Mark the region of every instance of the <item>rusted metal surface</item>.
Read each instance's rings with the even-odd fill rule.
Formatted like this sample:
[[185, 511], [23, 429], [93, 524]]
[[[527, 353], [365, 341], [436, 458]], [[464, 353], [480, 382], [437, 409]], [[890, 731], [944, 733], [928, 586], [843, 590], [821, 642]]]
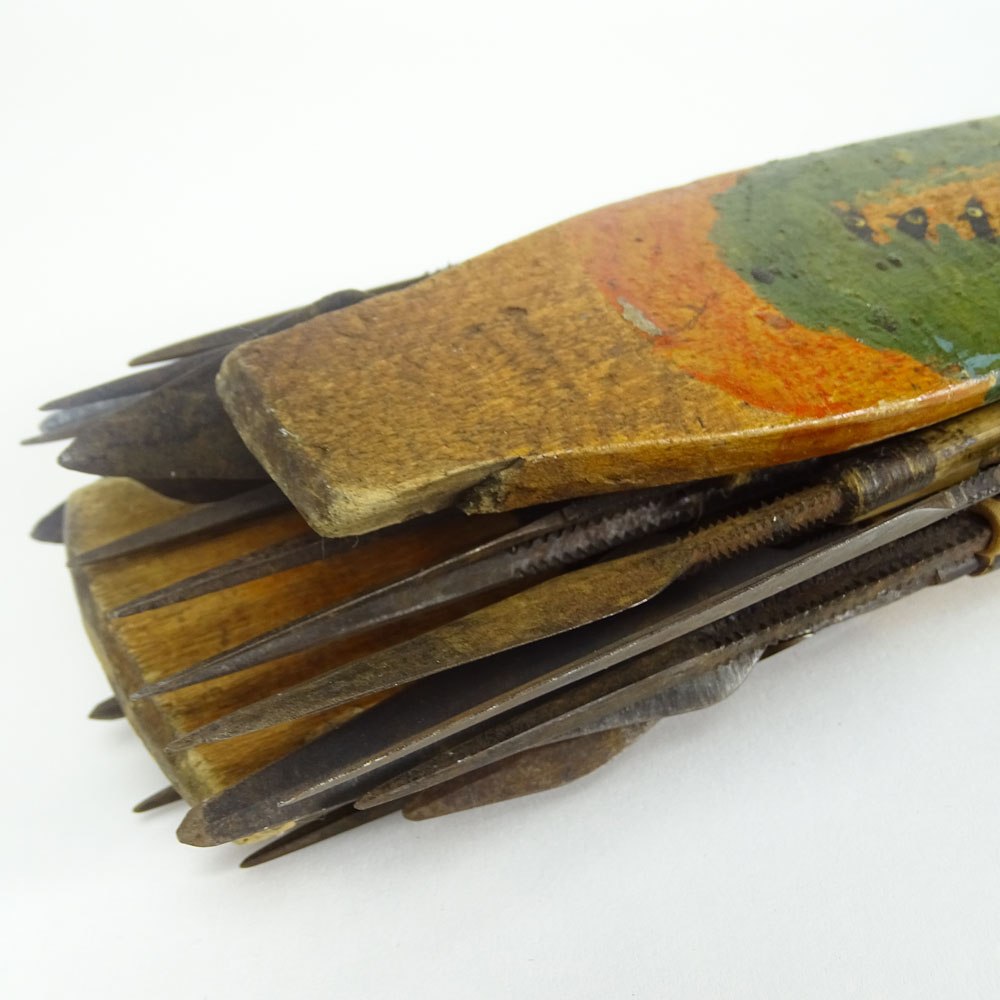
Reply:
[[[718, 683], [719, 671], [728, 668], [738, 679], [749, 658], [759, 657], [769, 644], [811, 632], [872, 609], [930, 585], [970, 573], [978, 566], [977, 555], [987, 536], [981, 519], [965, 514], [928, 529], [921, 537], [903, 539], [886, 550], [860, 557], [845, 573], [832, 570], [776, 599], [770, 599], [671, 643], [665, 644], [601, 672], [582, 683], [531, 704], [457, 747], [453, 747], [364, 795], [357, 806], [379, 806], [500, 760], [538, 741], [563, 738], [604, 715], [653, 698], [664, 716], [704, 707], [732, 693], [732, 683]], [[947, 553], [943, 558], [934, 551], [943, 547]]]
[[[768, 565], [761, 567], [758, 552], [721, 565], [721, 580], [711, 578], [701, 591], [696, 584], [680, 594], [669, 590], [659, 600], [534, 648], [532, 656], [509, 655], [494, 658], [492, 664], [430, 679], [441, 681], [427, 692], [417, 684], [379, 706], [389, 717], [381, 733], [382, 745], [375, 748], [369, 743], [363, 756], [330, 771], [321, 781], [305, 781], [286, 798], [289, 803], [306, 799], [470, 728], [535, 699], [609, 669], [630, 658], [658, 648], [689, 633], [814, 578], [851, 559], [921, 529], [1000, 491], [1000, 469], [981, 474], [982, 482], [967, 490], [964, 483], [877, 525], [807, 546], [806, 551], [786, 549], [766, 553]], [[369, 741], [375, 740], [378, 730], [373, 721], [365, 730]]]
[[[455, 747], [443, 742], [497, 714], [498, 697], [509, 710], [517, 707], [519, 686], [533, 674], [545, 676], [552, 661], [545, 661], [544, 645], [531, 656], [485, 662], [449, 677], [439, 675], [406, 689], [309, 745], [190, 810], [178, 833], [183, 841], [200, 845], [227, 842], [263, 828], [307, 818], [357, 800], [380, 785]], [[871, 606], [870, 576], [880, 578], [874, 589], [888, 601], [924, 586], [975, 570], [979, 565], [975, 553], [990, 533], [982, 519], [972, 516], [943, 528], [925, 528], [854, 563], [842, 564], [789, 594], [768, 598], [769, 603], [745, 611], [743, 620], [729, 616], [680, 640], [686, 645], [653, 646], [646, 654], [623, 646], [614, 671], [596, 669], [584, 636], [570, 636], [583, 650], [585, 668], [570, 679], [592, 685], [595, 698], [605, 683], [616, 696], [623, 677], [628, 681], [626, 704], [656, 695], [664, 656], [684, 649], [699, 657], [698, 671], [730, 661], [748, 648], [755, 650], [818, 629]], [[541, 685], [536, 696], [577, 697], [583, 684], [562, 684], [563, 695]], [[573, 655], [564, 638], [548, 652], [564, 662]], [[602, 716], [626, 706], [609, 698], [593, 709]], [[531, 732], [532, 743], [552, 741], [552, 733]], [[567, 724], [557, 712], [568, 733], [585, 720], [575, 715]], [[833, 605], [822, 599], [830, 588], [841, 595]], [[727, 636], [725, 649], [721, 649], [719, 635]], [[913, 574], [909, 567], [919, 564], [924, 568]], [[658, 677], [647, 683], [646, 672]], [[902, 579], [887, 579], [900, 571]]]
[[684, 490], [664, 488], [582, 500], [545, 515], [476, 548], [346, 602], [309, 615], [142, 689], [136, 697], [149, 697], [221, 677], [305, 649], [388, 624], [516, 581], [526, 586], [537, 579], [565, 570], [638, 540], [678, 526], [725, 503], [730, 503], [796, 477], [795, 470], [750, 477], [746, 482], [700, 485]]

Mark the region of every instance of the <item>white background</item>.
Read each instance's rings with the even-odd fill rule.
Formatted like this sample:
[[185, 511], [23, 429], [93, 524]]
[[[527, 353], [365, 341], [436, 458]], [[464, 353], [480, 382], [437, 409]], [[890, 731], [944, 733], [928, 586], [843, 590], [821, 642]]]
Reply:
[[1000, 14], [991, 3], [543, 3], [252, 3], [5, 0], [0, 15], [3, 374], [3, 795], [0, 989], [5, 997], [753, 997], [995, 998], [1000, 994], [1000, 752], [996, 614], [1000, 577], [959, 582], [829, 632], [761, 666], [740, 692], [720, 707], [667, 722], [595, 776], [554, 793], [417, 825], [393, 818], [253, 871], [238, 871], [239, 848], [200, 851], [174, 842], [180, 806], [137, 818], [128, 809], [163, 781], [124, 723], [89, 723], [84, 714], [107, 690], [80, 628], [60, 549], [25, 541], [31, 523], [86, 478], [55, 468], [56, 445], [18, 452], [13, 441], [34, 431], [33, 407], [46, 398], [114, 376], [141, 349], [303, 302], [340, 287], [366, 287], [439, 267], [602, 203], [772, 158], [998, 112], [996, 64]]

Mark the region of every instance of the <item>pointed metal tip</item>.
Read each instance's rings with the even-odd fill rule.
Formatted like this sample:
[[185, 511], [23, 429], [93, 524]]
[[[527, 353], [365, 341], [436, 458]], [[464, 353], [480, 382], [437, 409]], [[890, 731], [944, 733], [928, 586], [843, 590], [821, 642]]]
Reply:
[[100, 546], [102, 547], [88, 551], [71, 555], [67, 559], [66, 565], [70, 569], [76, 569], [94, 564], [114, 557], [117, 553], [110, 551], [108, 546]]
[[289, 854], [359, 827], [398, 811], [401, 803], [394, 803], [382, 809], [360, 812], [348, 803], [316, 818], [299, 823], [286, 833], [275, 838], [245, 858], [240, 864], [241, 868], [253, 867]]
[[130, 702], [138, 702], [164, 692], [159, 689], [162, 682], [152, 682], [133, 692], [129, 696]]
[[54, 437], [49, 434], [41, 433], [30, 437], [22, 439], [19, 443], [23, 446], [47, 443], [60, 439], [59, 437]]
[[97, 704], [90, 712], [88, 718], [96, 720], [114, 720], [123, 718], [125, 715], [124, 711], [117, 697], [113, 696]]
[[274, 484], [269, 483], [244, 490], [227, 498], [203, 504], [190, 511], [129, 534], [71, 557], [68, 564], [72, 569], [107, 559], [136, 554], [155, 546], [186, 541], [211, 533], [227, 531], [248, 520], [291, 508], [288, 500]]
[[[142, 595], [113, 608], [106, 613], [108, 618], [114, 620], [123, 619], [152, 610], [170, 606], [182, 602], [188, 595], [181, 592], [181, 587], [175, 584]], [[202, 596], [196, 593], [190, 596]], [[187, 583], [185, 579], [182, 584]]]
[[[293, 829], [290, 833], [276, 838], [243, 859], [238, 866], [242, 869], [251, 868], [288, 855], [296, 852], [317, 842], [322, 839], [326, 839], [326, 836], [311, 837], [307, 834], [301, 834], [298, 829]], [[333, 830], [327, 836], [333, 836], [340, 831]]]
[[36, 540], [45, 542], [64, 543], [64, 524], [66, 507], [66, 503], [61, 503], [41, 518], [33, 527], [30, 533], [30, 537]]
[[77, 569], [91, 564], [95, 562], [101, 561], [101, 557], [97, 556], [93, 556], [89, 553], [82, 553], [68, 557], [66, 564], [68, 569]]
[[129, 601], [106, 612], [107, 618], [115, 620], [131, 617], [149, 610], [153, 610], [169, 605], [169, 600], [161, 599], [158, 591], [153, 593], [144, 595]]
[[150, 351], [130, 359], [127, 363], [129, 367], [135, 367], [173, 359], [173, 354], [169, 350], [163, 349], [159, 349]]
[[204, 809], [202, 805], [197, 805], [190, 809], [177, 829], [176, 834], [177, 838], [180, 842], [191, 846], [204, 847], [216, 846], [222, 842], [213, 837], [209, 830], [204, 817]]
[[70, 397], [60, 397], [48, 401], [38, 406], [39, 411], [51, 411], [65, 408], [65, 404], [64, 400]]
[[108, 616], [113, 619], [125, 618], [148, 611], [170, 606], [233, 587], [328, 557], [348, 547], [351, 539], [330, 541], [310, 532], [262, 548], [143, 594], [108, 611]]
[[197, 729], [191, 733], [180, 736], [164, 746], [164, 752], [171, 755], [174, 755], [192, 748], [204, 742], [197, 737]]
[[238, 866], [242, 869], [251, 868], [281, 856], [281, 853], [262, 848], [243, 859]]
[[133, 813], [143, 813], [177, 801], [181, 800], [182, 796], [172, 785], [168, 785], [143, 799], [133, 807]]
[[100, 475], [106, 474], [106, 461], [102, 456], [89, 453], [80, 443], [80, 439], [76, 439], [58, 455], [57, 460], [59, 465], [69, 470]]
[[136, 601], [114, 608], [106, 613], [107, 619], [116, 620], [132, 616], [148, 609], [142, 605], [142, 599], [137, 599]]
[[207, 723], [176, 738], [164, 747], [165, 752], [172, 755], [200, 746], [217, 743], [252, 733], [289, 720], [283, 718], [256, 720], [252, 717], [247, 721], [246, 714], [238, 710], [211, 722]]
[[178, 673], [147, 684], [132, 693], [129, 697], [132, 702], [140, 701], [163, 694], [170, 693], [198, 682], [194, 681], [187, 682], [184, 678], [188, 671], [183, 670]]

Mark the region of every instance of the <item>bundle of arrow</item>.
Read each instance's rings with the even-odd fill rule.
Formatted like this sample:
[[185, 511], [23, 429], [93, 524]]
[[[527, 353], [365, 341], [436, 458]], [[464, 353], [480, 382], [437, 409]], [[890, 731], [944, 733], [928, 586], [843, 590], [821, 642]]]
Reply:
[[37, 441], [73, 437], [62, 464], [109, 477], [79, 491], [37, 526], [36, 537], [65, 541], [85, 623], [115, 693], [94, 715], [128, 717], [171, 783], [139, 809], [182, 797], [190, 804], [179, 838], [196, 846], [273, 837], [244, 864], [266, 860], [397, 810], [419, 819], [553, 787], [594, 770], [662, 717], [711, 705], [733, 692], [760, 659], [819, 629], [917, 590], [992, 567], [1000, 536], [999, 252], [991, 211], [1000, 211], [1000, 118], [862, 144], [704, 181], [590, 212], [433, 275], [369, 292], [341, 291], [310, 306], [181, 342], [135, 359], [139, 372], [52, 402]]

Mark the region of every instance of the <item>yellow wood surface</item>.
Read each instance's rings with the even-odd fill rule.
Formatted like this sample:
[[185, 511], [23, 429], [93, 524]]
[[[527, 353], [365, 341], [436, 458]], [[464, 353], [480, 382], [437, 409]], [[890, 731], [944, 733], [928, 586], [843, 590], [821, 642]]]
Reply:
[[[407, 288], [316, 319], [236, 349], [225, 361], [217, 384], [224, 404], [249, 447], [317, 531], [334, 536], [365, 531], [456, 503], [480, 512], [631, 487], [689, 480], [827, 454], [937, 421], [981, 404], [993, 378], [951, 379], [900, 351], [878, 350], [837, 332], [820, 332], [789, 322], [722, 263], [708, 240], [716, 196], [737, 181], [733, 174], [599, 210], [518, 240]], [[674, 325], [665, 331], [608, 284], [618, 265], [626, 268], [632, 298], [644, 295]], [[621, 263], [622, 249], [652, 231], [655, 262]]]

